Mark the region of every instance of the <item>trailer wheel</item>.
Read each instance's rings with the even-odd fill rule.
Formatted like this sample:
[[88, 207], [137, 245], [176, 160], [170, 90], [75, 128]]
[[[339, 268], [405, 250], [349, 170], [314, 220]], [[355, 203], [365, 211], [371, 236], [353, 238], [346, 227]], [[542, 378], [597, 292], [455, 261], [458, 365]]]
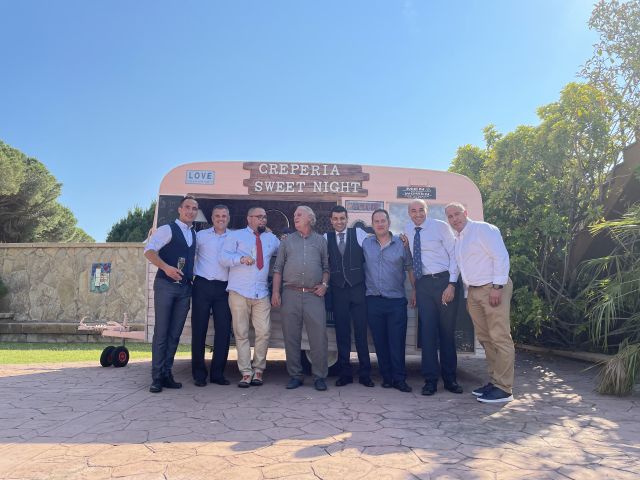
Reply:
[[113, 364], [115, 347], [113, 346], [107, 346], [103, 351], [100, 357], [100, 364], [104, 367], [108, 367], [112, 365]]
[[[328, 376], [338, 376], [340, 372], [338, 370], [338, 358], [337, 351], [328, 350]], [[311, 358], [308, 350], [301, 350], [301, 362], [304, 375], [312, 375], [312, 367]]]
[[113, 356], [113, 363], [114, 367], [118, 368], [123, 367], [127, 365], [130, 357], [128, 349], [124, 346], [120, 346], [115, 349]]

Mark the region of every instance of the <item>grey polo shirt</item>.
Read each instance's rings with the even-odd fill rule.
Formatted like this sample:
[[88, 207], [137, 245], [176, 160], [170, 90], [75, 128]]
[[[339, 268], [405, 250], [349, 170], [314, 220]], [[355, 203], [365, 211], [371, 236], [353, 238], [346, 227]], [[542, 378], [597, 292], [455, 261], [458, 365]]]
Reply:
[[329, 272], [327, 241], [316, 232], [312, 232], [305, 239], [300, 232], [296, 231], [288, 235], [281, 243], [275, 263], [273, 273], [282, 273], [283, 285], [289, 286], [312, 288], [321, 283], [323, 272]]
[[392, 236], [391, 241], [382, 247], [375, 236], [370, 236], [364, 240], [362, 246], [365, 259], [365, 280], [367, 296], [382, 296], [388, 298], [401, 298], [405, 297], [404, 283], [405, 279], [405, 271], [409, 271], [412, 267], [412, 260], [408, 247], [406, 248], [398, 237]]

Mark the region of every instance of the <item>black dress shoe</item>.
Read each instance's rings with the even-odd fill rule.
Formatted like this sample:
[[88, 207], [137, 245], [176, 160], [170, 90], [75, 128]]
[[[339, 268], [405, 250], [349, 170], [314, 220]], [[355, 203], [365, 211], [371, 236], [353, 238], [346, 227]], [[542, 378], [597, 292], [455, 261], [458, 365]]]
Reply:
[[206, 386], [207, 384], [206, 380], [195, 380], [194, 382], [195, 386], [202, 387]]
[[166, 377], [165, 377], [162, 384], [163, 387], [171, 389], [178, 389], [182, 388], [182, 383], [178, 382], [175, 381], [173, 377], [170, 375]]
[[230, 381], [227, 379], [223, 377], [218, 378], [212, 379], [211, 378], [210, 383], [215, 383], [215, 384], [224, 386], [226, 385], [230, 385]]
[[402, 392], [403, 392], [407, 393], [412, 391], [412, 388], [406, 383], [407, 382], [403, 380], [401, 381], [397, 381], [393, 383], [393, 388], [394, 388]]
[[391, 381], [383, 380], [382, 387], [388, 389], [393, 387], [393, 385]]
[[359, 379], [359, 383], [367, 387], [374, 387], [375, 385], [375, 383], [368, 377], [364, 377]]
[[152, 393], [158, 393], [162, 391], [163, 387], [162, 383], [160, 380], [156, 380], [155, 382], [154, 380], [149, 389], [149, 391]]
[[422, 395], [429, 396], [431, 396], [435, 394], [437, 390], [437, 384], [430, 382], [426, 382], [422, 388]]
[[347, 385], [353, 383], [353, 379], [350, 377], [340, 377], [336, 380], [335, 385], [339, 387]]
[[325, 391], [327, 390], [327, 386], [324, 379], [320, 378], [317, 378], [314, 382], [314, 386], [317, 391]]
[[446, 383], [444, 384], [444, 388], [449, 391], [456, 394], [462, 394], [463, 392], [463, 388], [457, 382], [454, 382], [450, 383]]
[[286, 386], [286, 389], [295, 389], [303, 385], [303, 380], [299, 378], [293, 377], [292, 377]]

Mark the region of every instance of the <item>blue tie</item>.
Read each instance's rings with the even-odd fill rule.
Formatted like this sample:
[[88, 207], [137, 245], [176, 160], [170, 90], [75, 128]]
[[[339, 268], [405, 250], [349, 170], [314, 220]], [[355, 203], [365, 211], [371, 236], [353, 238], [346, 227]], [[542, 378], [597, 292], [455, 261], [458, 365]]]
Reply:
[[415, 233], [413, 241], [413, 268], [416, 280], [421, 279], [422, 275], [421, 245], [420, 234], [422, 227], [415, 227]]

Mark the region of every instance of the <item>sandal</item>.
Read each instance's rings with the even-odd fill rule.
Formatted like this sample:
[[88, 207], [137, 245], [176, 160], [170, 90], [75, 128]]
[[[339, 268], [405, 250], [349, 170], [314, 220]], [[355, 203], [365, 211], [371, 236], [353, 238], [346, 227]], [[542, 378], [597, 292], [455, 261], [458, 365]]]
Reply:
[[243, 375], [241, 381], [238, 383], [238, 387], [241, 388], [249, 388], [251, 380], [251, 375]]
[[255, 372], [250, 382], [250, 385], [255, 386], [259, 386], [263, 385], [263, 382], [262, 377], [263, 373], [261, 372]]

